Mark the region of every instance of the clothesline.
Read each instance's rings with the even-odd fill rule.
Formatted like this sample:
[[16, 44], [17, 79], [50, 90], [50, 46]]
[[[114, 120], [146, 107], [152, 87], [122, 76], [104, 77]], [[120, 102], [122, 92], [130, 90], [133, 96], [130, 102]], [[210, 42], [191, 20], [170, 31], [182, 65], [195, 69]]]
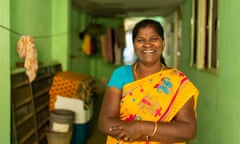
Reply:
[[[51, 35], [35, 36], [31, 36], [35, 39], [40, 39], [45, 38], [58, 36], [67, 34], [69, 32], [62, 32], [64, 33], [60, 33]], [[11, 29], [7, 27], [0, 24], [0, 27], [10, 32], [20, 36], [25, 35], [21, 33]]]

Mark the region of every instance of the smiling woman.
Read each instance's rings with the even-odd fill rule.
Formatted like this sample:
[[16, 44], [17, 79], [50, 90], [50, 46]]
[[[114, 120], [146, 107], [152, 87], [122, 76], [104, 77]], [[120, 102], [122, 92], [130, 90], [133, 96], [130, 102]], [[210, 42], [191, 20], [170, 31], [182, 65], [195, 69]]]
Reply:
[[196, 134], [196, 105], [198, 94], [198, 90], [186, 76], [184, 73], [174, 68], [170, 68], [164, 63], [162, 55], [164, 44], [164, 30], [161, 24], [156, 21], [148, 19], [143, 19], [134, 26], [132, 33], [133, 46], [137, 57], [136, 62], [131, 65], [126, 65], [118, 67], [112, 74], [107, 86], [99, 115], [99, 130], [108, 135], [106, 144], [114, 144], [118, 143], [125, 144], [160, 144], [171, 143], [186, 144], [187, 141], [193, 139]]
[[[134, 49], [136, 54], [138, 58], [138, 62], [135, 64], [139, 66], [137, 66], [136, 73], [138, 73], [138, 77], [142, 78], [150, 74], [158, 71], [161, 70], [162, 66], [162, 64], [160, 60], [158, 59], [161, 57], [163, 50], [164, 41], [163, 28], [157, 29], [154, 24], [150, 24], [146, 22], [147, 23], [140, 23], [143, 25], [137, 24], [133, 32]], [[143, 72], [145, 73], [141, 72], [146, 70], [144, 70], [145, 64], [147, 68], [149, 66], [147, 65], [151, 65], [153, 64], [155, 65], [155, 69], [154, 67], [153, 71], [149, 71], [149, 73]], [[139, 28], [142, 27], [141, 29]], [[139, 69], [142, 68], [141, 70]]]
[[[124, 48], [123, 55], [123, 61], [125, 65], [129, 65], [134, 63], [135, 62], [137, 58], [134, 52], [134, 49], [132, 37], [132, 30], [135, 24], [140, 21], [146, 18], [144, 17], [133, 17], [129, 18], [125, 18], [124, 22], [125, 32], [126, 32], [125, 35], [126, 47]], [[164, 21], [164, 18], [162, 17], [158, 17], [159, 16], [155, 17], [150, 17], [148, 18], [153, 19], [157, 21], [162, 22]], [[150, 40], [153, 41], [153, 40], [154, 39]], [[162, 61], [164, 61], [163, 59]]]

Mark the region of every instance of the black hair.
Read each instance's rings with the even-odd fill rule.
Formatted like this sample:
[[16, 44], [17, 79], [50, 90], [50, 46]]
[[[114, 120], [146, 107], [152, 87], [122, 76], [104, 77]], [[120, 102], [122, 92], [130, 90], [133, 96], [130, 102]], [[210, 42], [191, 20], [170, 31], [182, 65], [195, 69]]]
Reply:
[[[163, 41], [164, 39], [164, 30], [162, 25], [158, 22], [154, 20], [149, 19], [145, 19], [143, 20], [142, 20], [135, 25], [132, 32], [132, 41], [134, 42], [135, 39], [138, 33], [141, 28], [144, 28], [148, 26], [152, 26], [160, 37], [161, 37]], [[166, 65], [166, 63], [162, 54], [160, 59], [163, 64]]]
[[137, 23], [134, 28], [132, 32], [132, 40], [134, 41], [139, 31], [139, 29], [149, 26], [152, 26], [156, 31], [160, 37], [164, 40], [164, 30], [162, 25], [158, 22], [154, 20], [146, 19], [144, 20], [143, 20]]

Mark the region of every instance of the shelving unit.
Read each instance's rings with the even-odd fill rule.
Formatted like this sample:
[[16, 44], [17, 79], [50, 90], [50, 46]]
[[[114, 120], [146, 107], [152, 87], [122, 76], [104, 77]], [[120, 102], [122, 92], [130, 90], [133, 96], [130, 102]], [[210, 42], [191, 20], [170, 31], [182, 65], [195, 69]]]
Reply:
[[51, 86], [52, 81], [55, 74], [62, 71], [61, 64], [56, 62], [45, 64], [40, 66], [37, 75], [36, 79], [31, 83], [29, 83], [28, 78], [25, 73], [24, 68], [20, 68], [12, 70], [11, 77], [11, 104], [12, 118], [11, 116], [12, 124], [11, 126], [12, 130], [12, 144], [47, 144], [46, 134], [46, 130], [49, 125], [49, 95], [48, 93]]

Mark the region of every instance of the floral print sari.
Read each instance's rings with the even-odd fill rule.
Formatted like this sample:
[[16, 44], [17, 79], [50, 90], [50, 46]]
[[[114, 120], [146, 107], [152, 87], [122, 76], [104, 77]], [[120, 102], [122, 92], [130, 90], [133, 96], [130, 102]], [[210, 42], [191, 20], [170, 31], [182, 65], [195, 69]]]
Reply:
[[[160, 122], [158, 121], [170, 122], [174, 117], [177, 113], [190, 98], [194, 97], [194, 109], [196, 114], [197, 97], [199, 92], [197, 88], [193, 84], [183, 73], [176, 69], [170, 69], [155, 73], [142, 79], [135, 81], [124, 86], [120, 106], [120, 117], [122, 120], [129, 121], [136, 120], [153, 121]], [[108, 136], [107, 140], [107, 144], [127, 144], [131, 142], [126, 142], [121, 140], [118, 140], [110, 136]], [[157, 142], [135, 141], [130, 144], [161, 144], [163, 143]], [[184, 144], [187, 142], [177, 143], [180, 144]]]

